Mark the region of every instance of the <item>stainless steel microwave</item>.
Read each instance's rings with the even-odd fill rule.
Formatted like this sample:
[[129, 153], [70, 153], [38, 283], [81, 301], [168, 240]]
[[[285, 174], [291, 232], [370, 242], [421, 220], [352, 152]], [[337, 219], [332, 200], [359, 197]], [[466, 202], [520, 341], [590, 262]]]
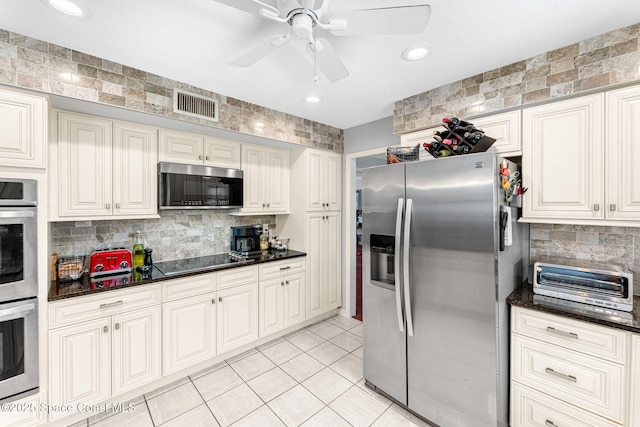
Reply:
[[158, 165], [159, 183], [158, 187], [159, 193], [159, 209], [222, 209], [241, 208], [243, 204], [243, 170], [161, 162]]

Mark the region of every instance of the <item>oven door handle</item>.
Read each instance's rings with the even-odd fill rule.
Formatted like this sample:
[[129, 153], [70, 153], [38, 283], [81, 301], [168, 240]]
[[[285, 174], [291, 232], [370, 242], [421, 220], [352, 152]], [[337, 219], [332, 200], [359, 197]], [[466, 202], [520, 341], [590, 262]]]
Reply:
[[13, 211], [4, 211], [0, 210], [0, 218], [30, 218], [35, 216], [35, 215], [34, 211], [30, 210], [18, 211], [11, 210]]
[[30, 304], [18, 306], [2, 310], [0, 310], [0, 318], [2, 318], [7, 317], [26, 312], [32, 311], [36, 308], [34, 303], [30, 303]]

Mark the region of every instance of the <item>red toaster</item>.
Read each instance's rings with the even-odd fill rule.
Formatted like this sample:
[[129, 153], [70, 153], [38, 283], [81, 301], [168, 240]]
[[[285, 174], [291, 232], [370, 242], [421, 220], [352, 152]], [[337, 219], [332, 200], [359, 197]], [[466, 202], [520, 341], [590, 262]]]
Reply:
[[108, 249], [94, 252], [91, 256], [89, 269], [90, 277], [104, 276], [109, 275], [126, 273], [132, 271], [132, 258], [131, 251], [124, 249]]

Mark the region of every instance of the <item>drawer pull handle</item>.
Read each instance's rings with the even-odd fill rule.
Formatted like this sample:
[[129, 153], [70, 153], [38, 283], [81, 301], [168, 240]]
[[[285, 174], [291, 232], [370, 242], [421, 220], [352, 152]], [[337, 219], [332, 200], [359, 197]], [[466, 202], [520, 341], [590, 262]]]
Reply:
[[118, 330], [120, 329], [120, 324], [118, 323], [115, 324], [115, 329]]
[[284, 282], [281, 282], [281, 286], [284, 286]]
[[215, 298], [214, 298], [211, 300], [212, 304], [215, 304]]
[[107, 333], [108, 331], [108, 326], [104, 326], [103, 329], [103, 333]]
[[549, 332], [564, 336], [570, 338], [577, 339], [579, 338], [577, 334], [572, 332], [568, 332], [561, 330], [559, 330], [549, 326], [548, 328], [547, 326], [547, 332]]
[[112, 303], [102, 304], [100, 305], [100, 309], [110, 308], [113, 307], [118, 306], [123, 304], [123, 301], [120, 300]]
[[287, 270], [291, 268], [291, 266], [287, 266], [285, 267], [281, 267], [280, 270], [281, 271]]
[[573, 382], [577, 382], [577, 378], [573, 376], [561, 373], [556, 371], [551, 368], [546, 368], [545, 371], [546, 373], [554, 375], [559, 377]]
[[546, 421], [545, 419], [545, 426], [550, 427], [559, 427], [552, 421], [547, 419]]

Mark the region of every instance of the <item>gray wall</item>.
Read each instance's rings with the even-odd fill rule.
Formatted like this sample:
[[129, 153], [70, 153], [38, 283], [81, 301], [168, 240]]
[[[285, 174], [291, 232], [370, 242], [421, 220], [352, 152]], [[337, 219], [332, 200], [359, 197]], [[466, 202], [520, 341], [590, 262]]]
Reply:
[[346, 154], [369, 150], [375, 148], [383, 147], [400, 144], [400, 135], [393, 135], [393, 118], [392, 116], [344, 130], [344, 153]]

